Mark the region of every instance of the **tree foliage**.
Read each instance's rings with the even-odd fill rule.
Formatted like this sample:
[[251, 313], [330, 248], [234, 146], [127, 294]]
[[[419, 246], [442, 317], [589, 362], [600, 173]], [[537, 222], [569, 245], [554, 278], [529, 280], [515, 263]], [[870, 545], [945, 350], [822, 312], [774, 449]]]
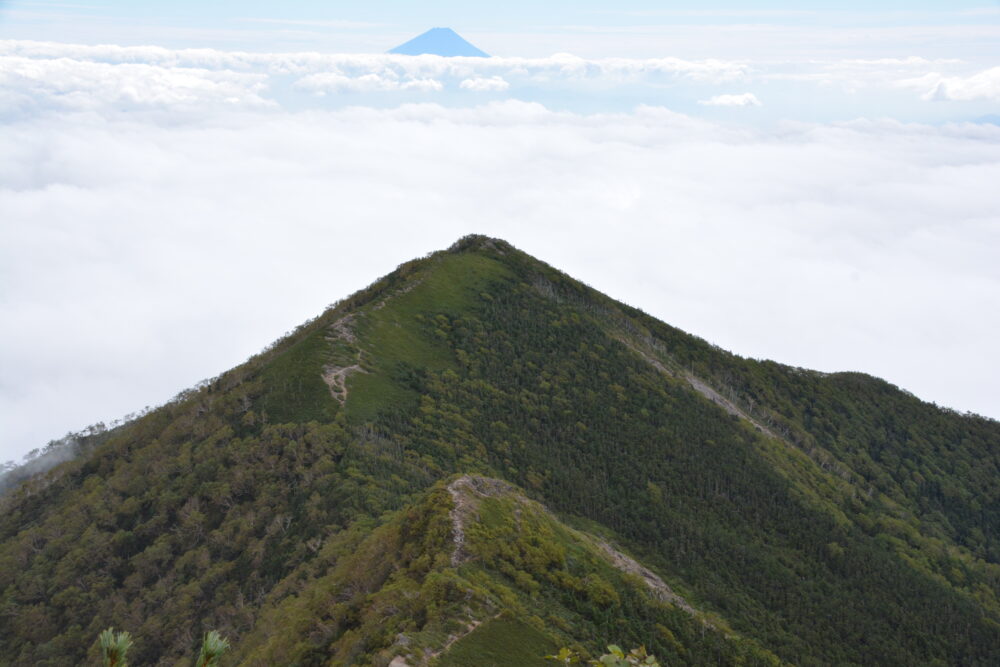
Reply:
[[133, 643], [129, 632], [122, 631], [115, 633], [113, 628], [108, 628], [99, 635], [98, 642], [104, 667], [128, 667], [127, 654]]
[[[87, 437], [78, 457], [21, 483], [0, 498], [0, 663], [57, 665], [85, 663], [90, 639], [112, 623], [133, 628], [135, 663], [190, 659], [196, 637], [215, 627], [233, 640], [233, 660], [299, 659], [304, 665], [335, 659], [362, 664], [390, 658], [399, 633], [429, 649], [501, 610], [590, 656], [600, 652], [597, 636], [648, 648], [668, 664], [771, 664], [777, 659], [803, 664], [1000, 664], [1000, 424], [928, 405], [884, 382], [861, 374], [828, 375], [737, 357], [598, 293], [501, 242], [473, 236], [443, 253], [412, 262], [306, 324], [242, 365], [129, 422]], [[469, 535], [477, 566], [451, 567], [448, 494], [435, 484], [470, 471], [510, 481], [578, 528], [622, 545], [710, 618], [717, 634], [676, 606], [651, 604], [643, 588], [629, 583], [540, 517], [518, 516], [502, 499], [488, 504]], [[342, 406], [322, 380], [326, 367], [358, 363]], [[350, 340], [337, 331], [350, 315]], [[468, 618], [469, 599], [485, 617]]]
[[[609, 667], [628, 667], [642, 665], [650, 667], [661, 667], [654, 655], [649, 655], [644, 647], [633, 648], [627, 654], [619, 647], [615, 645], [609, 645], [606, 653], [587, 662], [587, 664]], [[564, 647], [556, 654], [545, 657], [565, 665], [576, 664], [583, 662], [583, 658], [576, 652]]]
[[218, 631], [213, 630], [206, 633], [203, 639], [202, 645], [196, 663], [196, 667], [218, 667], [222, 655], [229, 649], [230, 645], [228, 639], [222, 637]]

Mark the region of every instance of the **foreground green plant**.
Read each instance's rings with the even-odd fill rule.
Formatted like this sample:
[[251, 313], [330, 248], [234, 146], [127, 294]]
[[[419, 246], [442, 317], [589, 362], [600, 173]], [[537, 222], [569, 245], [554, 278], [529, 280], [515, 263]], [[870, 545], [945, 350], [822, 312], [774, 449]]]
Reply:
[[197, 663], [197, 667], [215, 667], [219, 664], [219, 660], [221, 656], [230, 646], [228, 639], [222, 637], [218, 631], [213, 630], [205, 634]]
[[[595, 660], [590, 660], [588, 664], [609, 667], [624, 667], [637, 666], [660, 667], [660, 663], [656, 659], [654, 655], [649, 655], [645, 647], [633, 648], [627, 655], [620, 647], [610, 644], [607, 648], [608, 652]], [[583, 659], [578, 653], [563, 647], [558, 654], [545, 656], [548, 660], [553, 660], [565, 665], [581, 663]]]
[[127, 667], [127, 659], [126, 654], [133, 644], [130, 633], [124, 631], [115, 633], [113, 627], [109, 627], [99, 635], [99, 643], [104, 667]]
[[[99, 635], [99, 643], [104, 667], [128, 667], [126, 655], [133, 643], [130, 633], [124, 631], [115, 633], [112, 626]], [[205, 634], [195, 667], [218, 667], [220, 658], [230, 647], [229, 639], [221, 636], [218, 631], [212, 630]]]

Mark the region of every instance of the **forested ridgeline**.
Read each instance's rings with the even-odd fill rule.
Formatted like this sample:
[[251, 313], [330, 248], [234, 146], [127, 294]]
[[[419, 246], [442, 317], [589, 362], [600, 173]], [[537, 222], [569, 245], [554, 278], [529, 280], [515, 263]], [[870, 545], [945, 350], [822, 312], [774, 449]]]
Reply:
[[[49, 665], [80, 664], [103, 627], [127, 627], [136, 638], [135, 664], [166, 664], [190, 653], [206, 630], [216, 628], [233, 641], [233, 660], [293, 655], [300, 665], [336, 660], [366, 664], [442, 645], [473, 623], [483, 624], [445, 652], [485, 651], [518, 624], [536, 629], [539, 648], [572, 644], [594, 654], [607, 642], [654, 647], [659, 657], [766, 665], [770, 654], [798, 664], [1000, 664], [998, 521], [1000, 426], [992, 421], [939, 409], [874, 378], [856, 374], [827, 375], [736, 357], [594, 291], [500, 241], [471, 236], [442, 253], [409, 263], [364, 292], [345, 300], [237, 369], [110, 433], [92, 451], [5, 496], [0, 542], [0, 663]], [[459, 473], [478, 473], [512, 482], [586, 533], [621, 543], [721, 630], [700, 636], [705, 625], [674, 605], [653, 602], [641, 586], [567, 546], [571, 529], [514, 522], [512, 507], [497, 509], [493, 538], [480, 544], [525, 544], [500, 555], [483, 548], [458, 566], [448, 559], [447, 495], [437, 483]], [[712, 388], [724, 406], [693, 389], [692, 379]], [[346, 573], [364, 570], [374, 580], [355, 587]]]

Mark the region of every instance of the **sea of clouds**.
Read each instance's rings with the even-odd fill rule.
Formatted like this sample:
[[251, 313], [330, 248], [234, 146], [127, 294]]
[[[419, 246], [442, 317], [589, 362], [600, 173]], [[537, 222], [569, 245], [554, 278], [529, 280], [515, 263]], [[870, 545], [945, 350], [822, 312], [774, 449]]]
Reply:
[[[533, 78], [568, 86], [607, 86], [639, 76], [646, 85], [708, 85], [702, 107], [746, 111], [769, 103], [752, 85], [762, 77], [751, 64], [719, 61], [590, 61], [565, 57], [497, 60], [265, 54], [5, 42], [0, 45], [0, 458], [13, 458], [71, 430], [163, 402], [182, 389], [242, 361], [297, 324], [408, 260], [474, 232], [498, 236], [634, 306], [740, 354], [825, 370], [865, 370], [948, 407], [1000, 417], [1000, 357], [994, 340], [1000, 327], [1000, 197], [1000, 127], [989, 123], [918, 124], [886, 120], [739, 124], [697, 117], [654, 104], [607, 112], [560, 110], [517, 96]], [[995, 70], [956, 75], [953, 62], [826, 63], [784, 74], [887, 85], [914, 98], [998, 94]], [[414, 96], [381, 108], [363, 95], [387, 86]], [[351, 98], [326, 109], [298, 98]], [[463, 104], [436, 98], [450, 91], [470, 96]]]
[[778, 61], [758, 63], [736, 60], [663, 58], [583, 58], [564, 53], [543, 57], [452, 58], [382, 54], [258, 53], [200, 49], [175, 50], [151, 46], [81, 45], [0, 39], [0, 118], [52, 110], [85, 110], [98, 108], [180, 110], [211, 107], [302, 109], [372, 103], [365, 93], [408, 93], [406, 97], [375, 98], [373, 102], [440, 101], [434, 94], [460, 94], [461, 104], [469, 104], [477, 93], [551, 100], [572, 110], [574, 99], [585, 99], [606, 109], [615, 109], [616, 92], [628, 91], [624, 98], [631, 109], [635, 100], [667, 100], [680, 105], [696, 102], [706, 106], [761, 107], [763, 94], [748, 88], [772, 91], [775, 96], [822, 96], [825, 89], [873, 95], [871, 113], [879, 115], [880, 95], [895, 95], [918, 106], [920, 101], [1000, 102], [1000, 67], [986, 68], [957, 59], [895, 58]]

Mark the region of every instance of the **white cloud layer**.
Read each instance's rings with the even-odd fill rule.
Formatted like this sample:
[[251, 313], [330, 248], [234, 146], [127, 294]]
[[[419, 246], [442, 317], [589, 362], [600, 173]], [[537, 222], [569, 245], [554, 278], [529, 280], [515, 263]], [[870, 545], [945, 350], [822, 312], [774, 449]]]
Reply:
[[[631, 59], [620, 58], [586, 59], [563, 53], [543, 58], [447, 58], [430, 55], [283, 53], [255, 53], [198, 49], [172, 50], [152, 46], [126, 47], [111, 45], [94, 46], [6, 40], [0, 42], [0, 73], [6, 86], [25, 89], [35, 100], [54, 101], [70, 89], [76, 96], [111, 102], [123, 97], [166, 104], [188, 101], [197, 92], [207, 101], [234, 99], [259, 103], [258, 95], [267, 83], [290, 78], [300, 88], [322, 93], [408, 90], [441, 91], [447, 86], [474, 91], [507, 91], [512, 80], [531, 85], [640, 82], [653, 83], [680, 80], [703, 83], [716, 83], [738, 80], [746, 76], [746, 63], [715, 60], [688, 61], [676, 58]], [[69, 100], [65, 106], [81, 106], [80, 100]], [[178, 100], [171, 99], [165, 91], [177, 91]]]
[[745, 93], [741, 94], [726, 94], [715, 96], [706, 100], [699, 101], [699, 104], [707, 106], [734, 107], [758, 107], [762, 106], [761, 101], [753, 93]]
[[904, 80], [900, 82], [901, 86], [923, 91], [923, 99], [934, 101], [967, 101], [986, 100], [995, 102], [1000, 101], [1000, 67], [996, 67], [968, 76], [945, 76], [938, 72], [934, 72], [918, 78]]
[[671, 57], [637, 59], [633, 58], [584, 58], [565, 53], [533, 58], [519, 57], [441, 57], [433, 55], [409, 56], [384, 53], [259, 53], [210, 49], [168, 49], [156, 46], [87, 45], [13, 40], [0, 40], [0, 56], [17, 56], [36, 59], [67, 59], [115, 64], [142, 63], [170, 67], [264, 71], [270, 73], [302, 74], [320, 71], [332, 71], [344, 73], [391, 71], [416, 76], [454, 77], [476, 73], [514, 72], [530, 77], [570, 76], [580, 78], [609, 78], [618, 79], [648, 75], [682, 76], [705, 81], [728, 81], [742, 78], [747, 73], [747, 63], [739, 61], [711, 59], [687, 60]]
[[[839, 124], [784, 124], [769, 130], [719, 125], [651, 106], [625, 114], [573, 114], [513, 100], [458, 110], [418, 103], [387, 110], [357, 107], [334, 111], [230, 110], [225, 86], [252, 91], [257, 80], [197, 78], [186, 87], [220, 103], [171, 113], [174, 98], [118, 79], [85, 79], [79, 88], [107, 86], [109, 99], [129, 104], [157, 98], [159, 113], [124, 113], [113, 105], [60, 102], [65, 78], [15, 70], [5, 62], [5, 90], [62, 111], [16, 115], [0, 124], [0, 387], [1, 459], [16, 456], [67, 431], [161, 402], [194, 382], [227, 369], [332, 302], [386, 273], [401, 261], [441, 248], [470, 231], [502, 237], [612, 295], [736, 352], [824, 370], [863, 370], [886, 378], [924, 397], [956, 408], [1000, 416], [1000, 352], [997, 348], [1000, 232], [1000, 128], [990, 125], [909, 125], [888, 121]], [[180, 69], [201, 72], [195, 62], [183, 62]]]
[[17, 56], [0, 56], [0, 107], [9, 112], [14, 109], [55, 109], [86, 110], [104, 107], [129, 108], [184, 108], [220, 105], [247, 107], [267, 106], [274, 103], [260, 97], [266, 77], [262, 74], [186, 67], [168, 67], [143, 63], [124, 63], [112, 64], [63, 58], [40, 59]]
[[461, 81], [460, 88], [477, 92], [501, 92], [510, 88], [510, 84], [500, 76], [493, 76], [488, 78], [480, 77], [465, 79]]
[[409, 91], [432, 92], [440, 92], [443, 88], [443, 84], [438, 80], [431, 78], [416, 78], [410, 77], [402, 79], [392, 71], [385, 74], [365, 74], [360, 76], [352, 77], [337, 73], [320, 73], [307, 75], [294, 83], [295, 87], [319, 94], [353, 92], [359, 93], [372, 92]]
[[761, 117], [812, 120], [904, 113], [904, 119], [941, 122], [944, 105], [920, 104], [920, 100], [947, 99], [962, 103], [962, 118], [976, 118], [991, 113], [990, 103], [1000, 98], [1000, 69], [982, 70], [960, 60], [916, 57], [762, 62], [712, 59], [690, 60], [675, 58], [581, 58], [566, 53], [543, 57], [452, 58], [380, 54], [260, 53], [206, 49], [169, 49], [152, 46], [80, 45], [0, 39], [0, 118], [24, 117], [53, 110], [184, 111], [226, 108], [334, 108], [351, 104], [423, 102], [432, 94], [451, 105], [473, 102], [476, 93], [489, 93], [579, 111], [623, 111], [645, 103], [666, 103], [676, 109], [694, 111], [700, 107], [733, 108], [761, 106], [754, 93], [732, 94], [733, 86], [767, 92], [768, 104]]

